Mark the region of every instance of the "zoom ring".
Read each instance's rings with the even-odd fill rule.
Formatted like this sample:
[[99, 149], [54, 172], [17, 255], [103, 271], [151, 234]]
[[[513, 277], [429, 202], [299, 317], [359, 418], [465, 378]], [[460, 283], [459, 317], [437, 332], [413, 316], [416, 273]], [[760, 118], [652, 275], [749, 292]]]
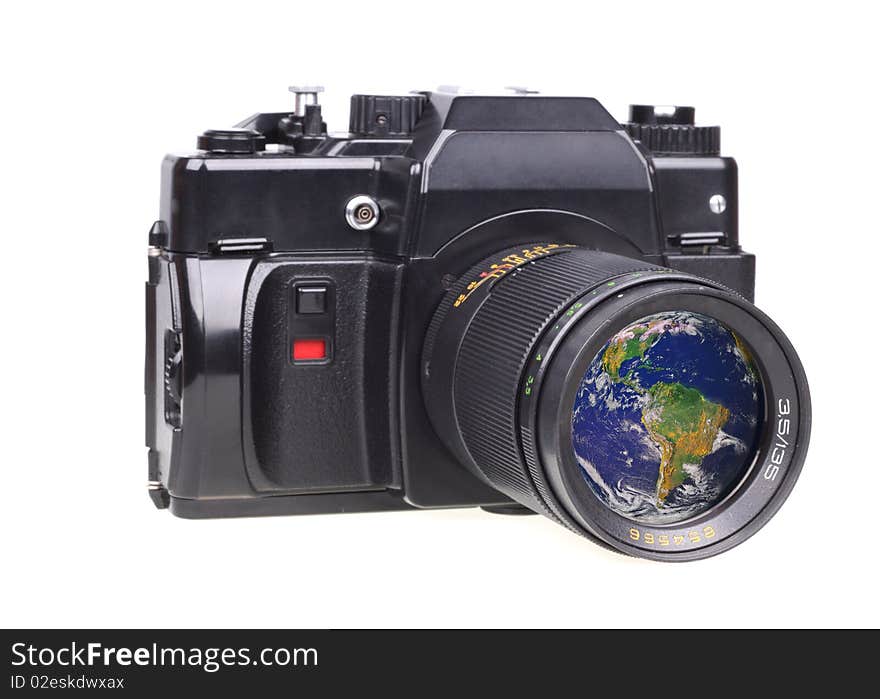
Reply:
[[560, 521], [550, 510], [555, 510], [543, 479], [533, 479], [520, 449], [517, 405], [522, 374], [535, 345], [546, 329], [577, 297], [606, 280], [623, 274], [660, 268], [637, 260], [576, 248], [528, 263], [499, 281], [474, 316], [462, 344], [454, 375], [454, 403], [459, 429], [468, 452], [486, 479], [502, 492], [530, 508]]

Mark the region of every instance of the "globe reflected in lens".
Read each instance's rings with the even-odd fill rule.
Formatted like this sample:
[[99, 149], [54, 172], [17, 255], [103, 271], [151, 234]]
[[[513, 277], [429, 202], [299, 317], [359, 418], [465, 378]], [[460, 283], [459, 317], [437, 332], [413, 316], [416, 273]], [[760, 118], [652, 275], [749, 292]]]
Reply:
[[705, 315], [682, 311], [661, 313], [642, 318], [619, 331], [598, 353], [584, 374], [574, 402], [571, 425], [572, 443], [581, 471], [592, 490], [609, 508], [631, 519], [648, 524], [670, 524], [694, 517], [721, 501], [741, 481], [751, 465], [760, 438], [764, 401], [760, 375], [747, 348], [730, 329]]

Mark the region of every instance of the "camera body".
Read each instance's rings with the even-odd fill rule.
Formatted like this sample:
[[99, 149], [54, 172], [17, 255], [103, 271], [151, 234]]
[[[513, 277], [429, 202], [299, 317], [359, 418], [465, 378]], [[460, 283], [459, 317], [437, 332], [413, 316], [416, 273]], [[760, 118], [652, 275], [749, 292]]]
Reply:
[[422, 397], [422, 355], [431, 318], [450, 287], [479, 260], [519, 245], [524, 256], [545, 254], [546, 246], [576, 245], [678, 270], [724, 285], [751, 300], [754, 288], [754, 258], [740, 249], [737, 224], [737, 173], [734, 159], [719, 156], [719, 128], [695, 126], [693, 108], [631, 107], [629, 122], [620, 124], [595, 99], [518, 93], [501, 96], [462, 94], [449, 90], [393, 96], [353, 95], [348, 134], [328, 134], [314, 88], [301, 88], [291, 112], [256, 114], [234, 129], [204, 132], [196, 154], [167, 156], [162, 167], [161, 216], [151, 229], [147, 294], [146, 413], [150, 492], [155, 503], [182, 517], [218, 517], [481, 506], [513, 513], [521, 506], [463, 466], [438, 436]]

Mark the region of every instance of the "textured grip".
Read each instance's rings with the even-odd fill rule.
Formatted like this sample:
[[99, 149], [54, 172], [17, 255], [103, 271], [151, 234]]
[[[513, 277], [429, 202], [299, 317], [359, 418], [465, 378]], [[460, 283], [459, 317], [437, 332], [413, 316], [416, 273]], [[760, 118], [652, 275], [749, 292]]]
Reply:
[[689, 125], [651, 124], [627, 123], [625, 127], [627, 132], [633, 140], [639, 140], [647, 148], [657, 154], [702, 155], [718, 155], [720, 151], [720, 128], [716, 126], [700, 127]]
[[506, 495], [555, 519], [544, 503], [544, 493], [537, 492], [523, 460], [518, 438], [517, 403], [523, 370], [535, 345], [546, 329], [571, 302], [591, 288], [621, 274], [658, 268], [641, 261], [579, 248], [573, 248], [526, 264], [498, 281], [471, 321], [463, 340], [454, 373], [454, 405], [459, 429], [466, 448], [485, 478]]
[[424, 108], [425, 98], [422, 94], [401, 96], [353, 95], [351, 99], [349, 132], [360, 136], [403, 136], [411, 134]]

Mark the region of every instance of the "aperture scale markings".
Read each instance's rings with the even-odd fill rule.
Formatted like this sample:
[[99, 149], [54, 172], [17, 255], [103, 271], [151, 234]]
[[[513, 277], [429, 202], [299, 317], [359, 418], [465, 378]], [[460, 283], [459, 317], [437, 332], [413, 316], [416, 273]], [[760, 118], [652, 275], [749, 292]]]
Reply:
[[[560, 321], [554, 324], [541, 343], [537, 353], [530, 363], [530, 370], [523, 384], [523, 395], [530, 398], [536, 389], [535, 385], [540, 367], [548, 350], [554, 339], [562, 329], [574, 322], [576, 314], [579, 319], [582, 310], [588, 307], [587, 300], [598, 295], [603, 288], [617, 286], [621, 279], [617, 281], [610, 281], [582, 296], [561, 313]], [[635, 272], [623, 276], [621, 281], [633, 280], [643, 276], [644, 272]], [[618, 299], [623, 294], [617, 294]]]

